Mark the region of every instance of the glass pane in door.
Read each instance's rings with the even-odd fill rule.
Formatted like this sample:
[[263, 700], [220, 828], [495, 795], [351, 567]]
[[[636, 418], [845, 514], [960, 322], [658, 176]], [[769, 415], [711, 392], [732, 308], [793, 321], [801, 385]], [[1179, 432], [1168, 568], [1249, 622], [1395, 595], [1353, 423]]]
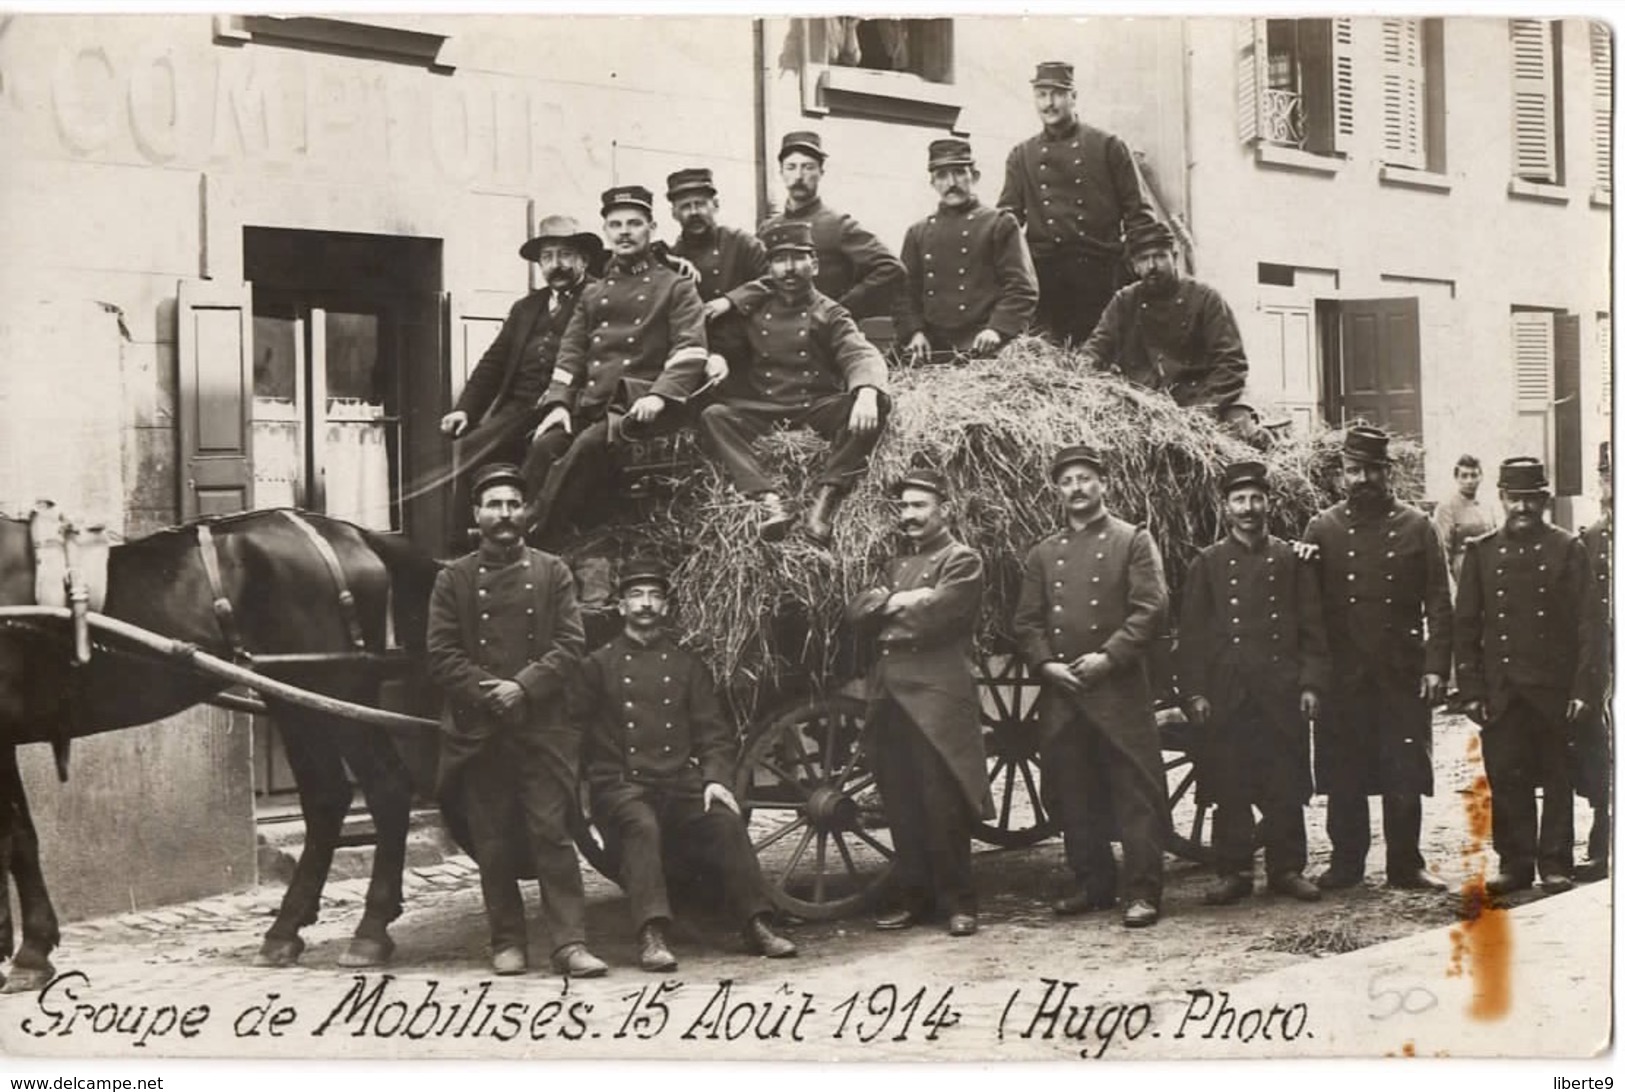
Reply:
[[258, 508], [297, 507], [304, 503], [302, 485], [305, 456], [305, 434], [300, 395], [303, 388], [304, 324], [291, 314], [260, 313], [277, 309], [257, 300], [253, 318], [254, 394], [252, 413], [252, 441], [255, 503]]
[[327, 514], [378, 530], [399, 530], [399, 518], [394, 486], [398, 473], [398, 443], [393, 371], [386, 366], [380, 342], [381, 323], [377, 314], [327, 310], [322, 327], [312, 332], [321, 339], [325, 360], [325, 423], [318, 441], [324, 445], [325, 507]]

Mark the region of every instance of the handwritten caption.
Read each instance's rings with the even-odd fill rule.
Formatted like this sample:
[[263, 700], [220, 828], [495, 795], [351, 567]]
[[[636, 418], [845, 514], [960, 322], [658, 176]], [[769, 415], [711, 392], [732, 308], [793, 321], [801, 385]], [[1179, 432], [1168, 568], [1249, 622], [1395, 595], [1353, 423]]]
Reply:
[[822, 1040], [855, 1045], [1019, 1040], [1055, 1043], [1088, 1060], [1126, 1052], [1145, 1040], [1242, 1043], [1274, 1048], [1315, 1037], [1306, 1002], [1277, 1002], [1266, 1006], [1236, 1004], [1228, 991], [1194, 988], [1155, 1003], [1094, 999], [1080, 982], [1049, 978], [1001, 991], [992, 1006], [982, 997], [967, 1020], [963, 997], [954, 986], [880, 983], [827, 999], [788, 984], [747, 986], [730, 979], [702, 983], [668, 979], [586, 995], [566, 981], [516, 990], [487, 979], [455, 986], [433, 979], [403, 981], [390, 974], [357, 974], [347, 981], [339, 997], [325, 1001], [268, 991], [249, 1005], [157, 1004], [99, 997], [86, 973], [72, 971], [51, 979], [19, 1022], [22, 1033], [40, 1039], [80, 1036], [121, 1038], [137, 1049], [208, 1035], [244, 1040], [368, 1038], [379, 1040], [494, 1042], [675, 1041], [697, 1043]]

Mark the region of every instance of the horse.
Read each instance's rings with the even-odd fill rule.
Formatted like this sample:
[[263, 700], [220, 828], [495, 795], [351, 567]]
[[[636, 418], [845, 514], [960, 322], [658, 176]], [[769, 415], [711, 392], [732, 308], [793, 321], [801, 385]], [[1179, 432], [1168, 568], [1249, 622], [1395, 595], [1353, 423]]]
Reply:
[[[440, 563], [402, 540], [321, 515], [278, 508], [196, 520], [111, 547], [107, 554], [104, 615], [250, 666], [255, 655], [362, 653], [347, 659], [297, 656], [260, 669], [264, 675], [345, 701], [377, 707], [389, 616], [407, 654], [424, 652], [429, 598]], [[86, 663], [73, 663], [73, 635], [60, 624], [0, 628], [0, 964], [14, 949], [7, 875], [16, 884], [21, 931], [5, 993], [41, 989], [55, 973], [49, 957], [61, 938], [40, 865], [40, 848], [18, 768], [16, 746], [47, 741], [57, 748], [59, 773], [66, 777], [65, 752], [70, 739], [147, 723], [218, 697], [231, 684], [101, 637]], [[401, 914], [406, 841], [413, 781], [395, 735], [266, 696], [264, 703], [282, 734], [306, 826], [306, 841], [277, 914], [254, 961], [258, 966], [295, 965], [305, 947], [299, 930], [313, 922], [353, 792], [344, 765], [355, 773], [378, 836], [363, 915], [338, 962], [348, 968], [386, 964], [395, 949], [387, 926]], [[34, 603], [36, 560], [27, 521], [0, 515], [0, 606]]]

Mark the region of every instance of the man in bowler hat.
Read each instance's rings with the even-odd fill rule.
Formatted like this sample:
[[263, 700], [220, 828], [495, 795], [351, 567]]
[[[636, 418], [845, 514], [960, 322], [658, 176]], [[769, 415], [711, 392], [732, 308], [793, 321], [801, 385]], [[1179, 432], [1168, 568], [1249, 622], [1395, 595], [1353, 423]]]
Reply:
[[[1303, 808], [1311, 796], [1310, 733], [1330, 671], [1318, 584], [1307, 564], [1298, 560], [1291, 545], [1269, 533], [1270, 488], [1264, 463], [1245, 461], [1227, 465], [1221, 478], [1228, 534], [1192, 560], [1184, 586], [1179, 639], [1179, 676], [1188, 714], [1198, 730], [1198, 766], [1203, 792], [1215, 802], [1214, 844], [1218, 881], [1204, 900], [1215, 905], [1234, 903], [1252, 892], [1255, 837], [1264, 845], [1269, 889], [1302, 901], [1317, 901], [1320, 890], [1304, 877], [1308, 851]], [[1254, 807], [1263, 817], [1255, 833]]]
[[1038, 301], [1037, 279], [1019, 223], [1009, 211], [986, 207], [979, 202], [974, 188], [980, 177], [968, 142], [957, 137], [931, 141], [928, 152], [928, 175], [940, 201], [936, 212], [912, 225], [905, 234], [901, 258], [909, 276], [894, 308], [895, 335], [909, 357], [918, 361], [933, 351], [954, 351], [981, 356], [990, 355], [1030, 326]]
[[620, 875], [638, 931], [640, 966], [650, 972], [671, 972], [678, 967], [667, 938], [672, 912], [666, 889], [666, 869], [673, 864], [698, 870], [720, 885], [729, 910], [741, 924], [746, 945], [752, 952], [774, 958], [796, 955], [796, 946], [773, 930], [759, 865], [731, 789], [737, 755], [736, 734], [721, 710], [711, 675], [703, 663], [673, 640], [664, 629], [672, 589], [667, 569], [658, 559], [644, 558], [627, 562], [618, 581], [623, 632], [584, 659], [573, 699], [586, 730], [585, 765], [592, 815], [621, 863]]
[[1446, 884], [1429, 870], [1420, 850], [1422, 799], [1434, 791], [1431, 709], [1442, 701], [1450, 666], [1452, 621], [1449, 578], [1442, 544], [1428, 516], [1392, 495], [1387, 433], [1358, 424], [1347, 430], [1341, 457], [1346, 499], [1316, 514], [1304, 533], [1304, 551], [1316, 560], [1332, 665], [1332, 684], [1314, 734], [1316, 786], [1327, 796], [1327, 828], [1332, 845], [1331, 864], [1315, 881], [1323, 890], [1354, 887], [1363, 881], [1370, 842], [1369, 795], [1381, 795], [1389, 887], [1442, 891]]
[[1063, 504], [1065, 527], [1034, 546], [1027, 556], [1013, 626], [1021, 654], [1043, 685], [1039, 708], [1042, 785], [1047, 811], [1059, 821], [1075, 886], [1052, 906], [1060, 916], [1105, 909], [1117, 904], [1119, 888], [1109, 815], [1114, 818], [1124, 847], [1123, 924], [1132, 928], [1154, 925], [1161, 913], [1163, 847], [1169, 827], [1167, 789], [1146, 664], [1147, 646], [1164, 630], [1169, 599], [1159, 550], [1146, 529], [1116, 518], [1105, 507], [1106, 465], [1101, 453], [1084, 443], [1061, 449], [1051, 460], [1050, 479]]
[[867, 739], [895, 848], [894, 907], [875, 921], [882, 930], [907, 928], [938, 914], [946, 917], [949, 935], [966, 937], [978, 931], [978, 907], [971, 867], [971, 828], [976, 820], [994, 816], [981, 733], [981, 713], [971, 656], [983, 589], [981, 555], [952, 536], [947, 524], [948, 488], [941, 473], [921, 467], [908, 473], [890, 488], [897, 501], [899, 527], [912, 549], [888, 562], [883, 582], [857, 596], [848, 607], [848, 620], [858, 629], [875, 634], [879, 654], [865, 681]]
[[[1545, 890], [1555, 894], [1573, 888], [1573, 792], [1569, 764], [1569, 738], [1599, 702], [1597, 601], [1589, 557], [1579, 538], [1545, 521], [1551, 494], [1543, 462], [1530, 456], [1503, 460], [1497, 482], [1505, 518], [1502, 528], [1466, 543], [1455, 615], [1455, 652], [1459, 692], [1469, 718], [1480, 726], [1485, 769], [1490, 785], [1492, 836], [1500, 871], [1485, 884], [1489, 895], [1503, 895], [1531, 887], [1538, 871]], [[1535, 793], [1542, 794], [1538, 823]]]
[[1078, 121], [1073, 65], [1062, 62], [1040, 62], [1031, 86], [1043, 131], [1010, 149], [999, 207], [1010, 210], [1024, 224], [1039, 283], [1038, 323], [1055, 341], [1081, 344], [1091, 333], [1121, 280], [1123, 232], [1154, 218], [1149, 193], [1127, 145], [1119, 137]]
[[428, 672], [447, 697], [442, 722], [439, 791], [448, 815], [464, 815], [490, 927], [492, 968], [499, 976], [524, 973], [529, 959], [524, 906], [517, 880], [520, 850], [528, 843], [540, 888], [542, 915], [555, 971], [579, 977], [601, 976], [608, 968], [585, 948], [585, 896], [568, 818], [576, 807], [581, 736], [566, 717], [566, 689], [583, 649], [584, 633], [569, 568], [558, 558], [526, 546], [521, 535], [524, 478], [512, 464], [492, 464], [478, 473], [473, 486], [480, 546], [439, 572], [432, 592], [427, 635]]

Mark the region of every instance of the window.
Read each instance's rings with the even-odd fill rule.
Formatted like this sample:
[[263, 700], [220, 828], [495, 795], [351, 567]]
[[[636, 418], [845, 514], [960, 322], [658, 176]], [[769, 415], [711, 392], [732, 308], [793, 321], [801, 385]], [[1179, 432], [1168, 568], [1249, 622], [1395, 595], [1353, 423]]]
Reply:
[[1611, 202], [1612, 154], [1612, 53], [1610, 32], [1606, 24], [1592, 21], [1589, 28], [1590, 41], [1592, 117], [1593, 198], [1601, 202]]
[[217, 43], [236, 44], [257, 43], [277, 45], [422, 66], [438, 72], [451, 72], [456, 66], [450, 55], [450, 39], [446, 34], [420, 29], [411, 16], [381, 17], [339, 17], [236, 14], [215, 16], [214, 36]]
[[1544, 458], [1551, 470], [1554, 496], [1577, 496], [1582, 490], [1582, 449], [1579, 317], [1558, 310], [1514, 309], [1512, 313], [1512, 343], [1516, 421], [1512, 454], [1531, 454]]
[[1328, 156], [1345, 152], [1354, 131], [1353, 50], [1355, 25], [1350, 18], [1253, 20], [1243, 48], [1239, 85], [1241, 134], [1244, 141], [1303, 150], [1315, 155]]
[[954, 27], [952, 19], [910, 19], [839, 16], [799, 19], [802, 56], [803, 110], [808, 113], [872, 116], [952, 128], [957, 123], [962, 103], [954, 84]]
[[1560, 56], [1560, 25], [1553, 20], [1509, 20], [1513, 93], [1513, 176], [1517, 181], [1561, 186], [1563, 150]]
[[1445, 170], [1444, 133], [1442, 19], [1381, 19], [1382, 162], [1386, 165], [1440, 173]]
[[1598, 358], [1601, 364], [1597, 411], [1605, 417], [1612, 415], [1612, 392], [1611, 385], [1613, 362], [1611, 348], [1611, 315], [1607, 312], [1598, 312], [1597, 319]]

